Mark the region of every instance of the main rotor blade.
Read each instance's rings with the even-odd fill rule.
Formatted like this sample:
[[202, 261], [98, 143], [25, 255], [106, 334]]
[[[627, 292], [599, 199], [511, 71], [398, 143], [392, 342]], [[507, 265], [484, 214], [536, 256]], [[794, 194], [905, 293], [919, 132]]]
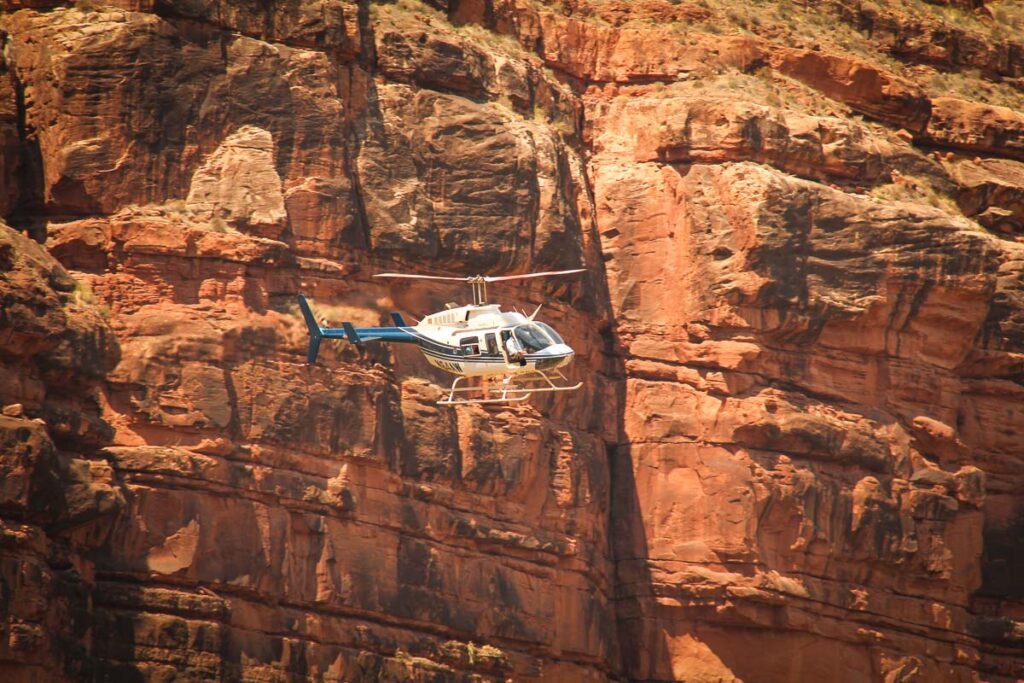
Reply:
[[586, 269], [581, 268], [571, 270], [531, 273], [519, 275], [497, 276], [486, 276], [482, 278], [486, 282], [491, 282], [504, 281], [562, 275], [584, 272]]
[[571, 270], [553, 271], [502, 276], [474, 276], [468, 277], [446, 276], [439, 276], [418, 274], [396, 273], [380, 273], [373, 276], [379, 278], [393, 278], [416, 279], [467, 282], [479, 281], [490, 282], [506, 281], [572, 274], [583, 272], [587, 269], [580, 268]]
[[415, 274], [393, 273], [381, 273], [373, 275], [373, 277], [382, 278], [394, 278], [417, 279], [423, 279], [466, 282], [469, 278], [464, 277], [442, 276], [438, 276]]

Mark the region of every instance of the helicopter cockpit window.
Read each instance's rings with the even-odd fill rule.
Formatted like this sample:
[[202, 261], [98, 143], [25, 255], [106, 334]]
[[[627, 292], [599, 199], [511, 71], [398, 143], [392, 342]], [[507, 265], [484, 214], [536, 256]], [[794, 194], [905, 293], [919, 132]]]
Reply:
[[534, 325], [542, 329], [555, 344], [563, 344], [565, 343], [563, 339], [551, 326], [541, 322], [535, 322]]
[[470, 355], [474, 356], [480, 354], [479, 336], [468, 336], [460, 339], [460, 347], [464, 355]]
[[524, 348], [527, 353], [538, 351], [543, 349], [556, 343], [545, 331], [541, 326], [535, 323], [516, 326], [513, 331], [516, 338]]

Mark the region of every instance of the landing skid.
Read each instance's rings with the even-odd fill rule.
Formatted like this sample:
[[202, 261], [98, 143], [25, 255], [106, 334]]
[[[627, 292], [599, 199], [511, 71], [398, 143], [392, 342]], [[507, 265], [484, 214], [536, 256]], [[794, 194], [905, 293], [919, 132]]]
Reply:
[[[580, 382], [570, 386], [557, 386], [546, 373], [539, 371], [506, 376], [498, 386], [457, 386], [467, 377], [457, 377], [453, 382], [447, 398], [437, 401], [438, 405], [447, 405], [517, 403], [527, 400], [532, 394], [565, 391], [573, 391], [579, 389], [584, 383]], [[514, 383], [517, 382], [543, 382], [547, 385], [531, 386]], [[557, 378], [568, 381], [561, 372], [556, 372]], [[465, 398], [457, 398], [457, 395], [470, 394]], [[479, 397], [473, 397], [472, 393], [479, 393]]]

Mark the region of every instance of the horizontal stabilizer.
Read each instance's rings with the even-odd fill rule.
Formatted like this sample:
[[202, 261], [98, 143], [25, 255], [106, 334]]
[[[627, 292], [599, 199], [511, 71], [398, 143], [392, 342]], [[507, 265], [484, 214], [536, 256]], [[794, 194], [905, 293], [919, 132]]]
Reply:
[[360, 337], [350, 322], [343, 322], [343, 327], [345, 331], [347, 337], [350, 342], [356, 344], [361, 344], [363, 340]]

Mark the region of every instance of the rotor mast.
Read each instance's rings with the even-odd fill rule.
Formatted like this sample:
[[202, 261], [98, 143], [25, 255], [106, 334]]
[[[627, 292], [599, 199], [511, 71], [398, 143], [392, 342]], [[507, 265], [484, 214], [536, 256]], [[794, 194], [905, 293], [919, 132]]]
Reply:
[[486, 304], [487, 294], [487, 279], [483, 276], [478, 275], [467, 278], [467, 280], [470, 284], [472, 289], [473, 305], [480, 306]]

